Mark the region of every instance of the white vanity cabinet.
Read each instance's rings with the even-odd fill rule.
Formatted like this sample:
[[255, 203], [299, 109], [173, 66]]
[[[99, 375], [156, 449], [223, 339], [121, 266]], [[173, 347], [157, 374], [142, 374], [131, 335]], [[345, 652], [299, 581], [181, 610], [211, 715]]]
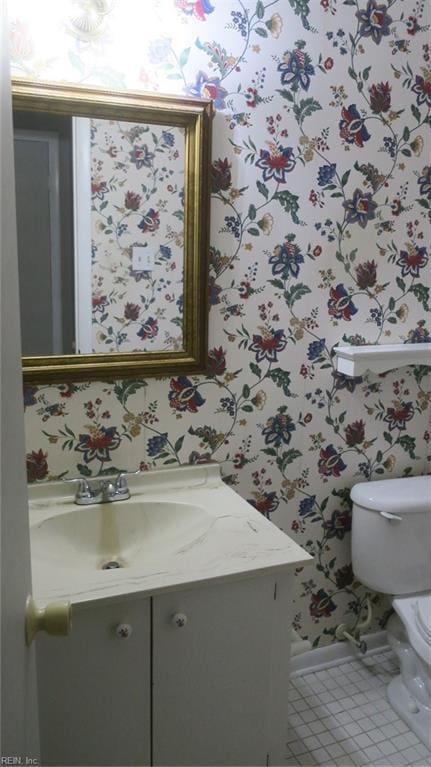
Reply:
[[[96, 602], [74, 610], [72, 632], [69, 638], [37, 637], [42, 759], [44, 765], [189, 765], [280, 765], [284, 763], [291, 623], [291, 571], [283, 570], [275, 573], [196, 586], [191, 589], [169, 591], [152, 597], [114, 601], [98, 606]], [[124, 639], [115, 634], [120, 623], [132, 626], [132, 634]]]
[[[85, 609], [75, 608], [72, 613], [72, 630], [69, 636], [60, 638], [39, 634], [36, 641], [41, 752], [42, 765], [81, 767], [85, 765], [151, 765], [151, 599], [147, 598], [141, 600], [113, 602], [101, 606], [96, 602], [85, 605]], [[117, 637], [117, 629], [126, 625], [133, 627], [131, 635], [126, 638]]]

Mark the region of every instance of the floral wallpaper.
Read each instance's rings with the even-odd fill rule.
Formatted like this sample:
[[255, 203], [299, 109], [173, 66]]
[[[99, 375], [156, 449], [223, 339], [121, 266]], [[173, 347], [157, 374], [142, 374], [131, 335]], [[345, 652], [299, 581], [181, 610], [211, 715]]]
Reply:
[[[92, 291], [92, 349], [97, 352], [116, 351], [151, 351], [182, 348], [182, 311], [184, 191], [184, 165], [185, 153], [183, 129], [156, 125], [140, 125], [103, 120], [91, 120], [91, 169]], [[150, 268], [142, 260], [147, 248], [151, 257]]]
[[[430, 6], [423, 0], [252, 0], [158, 0], [149, 19], [144, 4], [130, 0], [77, 3], [74, 17], [49, 5], [43, 23], [23, 0], [15, 0], [12, 24], [13, 71], [29, 76], [210, 96], [216, 107], [213, 137], [209, 358], [207, 375], [30, 388], [25, 395], [29, 480], [37, 481], [81, 473], [91, 476], [116, 470], [216, 460], [222, 464], [225, 481], [314, 555], [314, 564], [296, 574], [294, 627], [315, 645], [333, 642], [336, 625], [342, 621], [352, 626], [363, 611], [365, 591], [352, 572], [350, 552], [351, 509], [348, 490], [359, 481], [429, 472], [431, 374], [422, 366], [350, 380], [336, 374], [333, 349], [337, 343], [403, 343], [431, 341], [429, 244], [431, 195], [430, 128], [431, 86]], [[375, 629], [383, 625], [388, 606], [374, 594]]]

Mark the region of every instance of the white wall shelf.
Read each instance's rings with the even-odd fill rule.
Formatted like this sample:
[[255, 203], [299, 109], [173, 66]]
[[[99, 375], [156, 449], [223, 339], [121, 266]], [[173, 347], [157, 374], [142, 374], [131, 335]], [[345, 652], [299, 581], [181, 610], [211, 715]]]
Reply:
[[395, 344], [350, 346], [341, 346], [335, 347], [336, 368], [339, 373], [352, 378], [361, 376], [368, 371], [380, 374], [396, 368], [408, 365], [426, 365], [431, 366], [431, 343], [422, 343], [404, 344]]

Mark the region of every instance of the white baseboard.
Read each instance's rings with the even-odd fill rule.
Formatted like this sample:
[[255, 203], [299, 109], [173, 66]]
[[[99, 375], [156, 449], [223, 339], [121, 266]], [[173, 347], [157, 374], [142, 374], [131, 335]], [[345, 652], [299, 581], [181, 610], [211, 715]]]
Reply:
[[291, 677], [293, 677], [331, 667], [354, 658], [363, 658], [388, 649], [387, 636], [385, 631], [381, 631], [363, 636], [367, 644], [367, 652], [364, 656], [352, 645], [348, 641], [342, 642], [336, 642], [328, 646], [312, 649], [296, 655], [291, 658]]

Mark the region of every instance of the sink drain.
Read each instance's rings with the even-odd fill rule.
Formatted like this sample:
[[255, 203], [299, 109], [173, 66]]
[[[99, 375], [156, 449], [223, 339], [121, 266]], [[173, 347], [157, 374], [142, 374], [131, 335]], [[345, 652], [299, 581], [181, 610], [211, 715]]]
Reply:
[[101, 569], [106, 570], [117, 569], [122, 568], [122, 566], [119, 562], [115, 560], [111, 560], [102, 565]]

